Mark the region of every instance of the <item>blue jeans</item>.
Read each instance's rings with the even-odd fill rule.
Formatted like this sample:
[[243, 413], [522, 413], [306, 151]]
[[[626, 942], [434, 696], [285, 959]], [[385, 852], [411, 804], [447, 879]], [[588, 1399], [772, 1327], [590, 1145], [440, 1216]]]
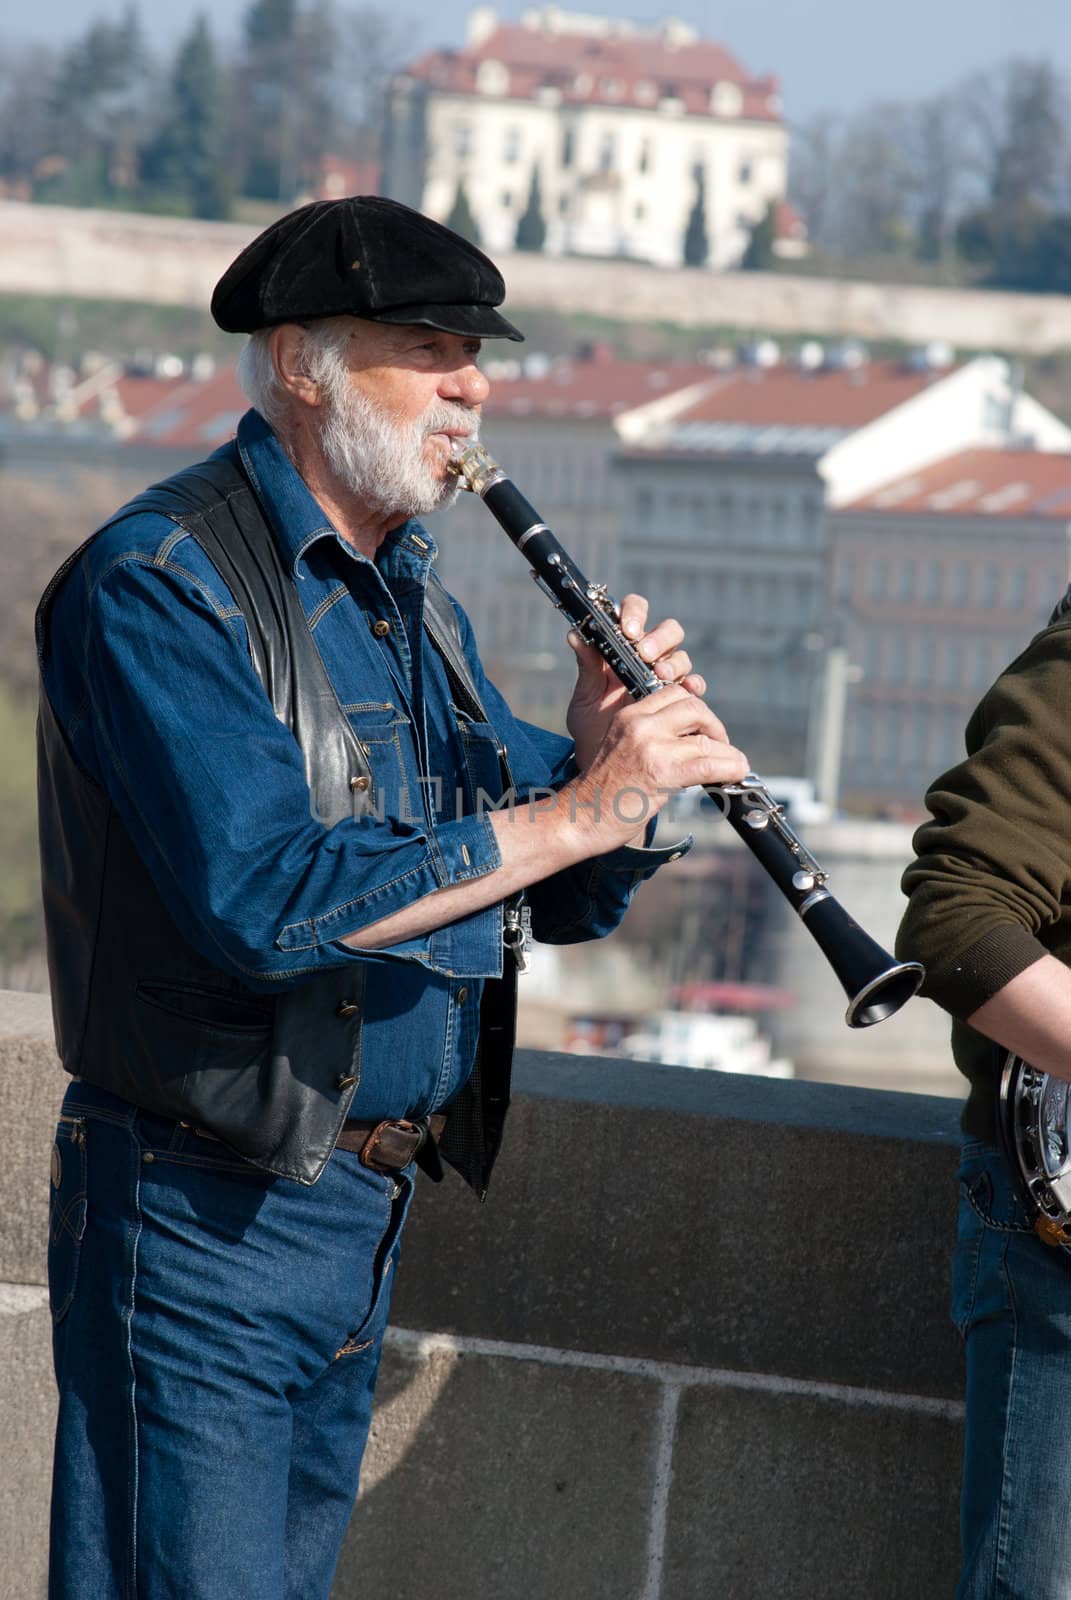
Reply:
[[967, 1415], [961, 1517], [963, 1568], [956, 1600], [1071, 1600], [1071, 1254], [1040, 1241], [1019, 1199], [1001, 1151], [985, 1144], [966, 1143], [960, 1170], [959, 1226], [952, 1276], [953, 1319], [966, 1342]]
[[313, 1188], [260, 1174], [215, 1142], [76, 1080], [66, 1093], [52, 1164], [49, 1274], [59, 1406], [53, 1493], [49, 1600], [326, 1600], [356, 1492], [400, 1236], [412, 1190], [413, 1168], [388, 1176], [364, 1168], [355, 1154], [337, 1151]]

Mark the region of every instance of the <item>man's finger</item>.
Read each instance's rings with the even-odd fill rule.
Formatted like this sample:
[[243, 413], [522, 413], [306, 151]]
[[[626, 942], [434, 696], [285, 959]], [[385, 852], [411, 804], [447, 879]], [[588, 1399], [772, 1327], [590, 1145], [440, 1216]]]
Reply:
[[642, 637], [646, 624], [649, 608], [647, 600], [642, 596], [630, 593], [621, 600], [619, 610], [621, 628], [627, 637], [636, 641]]
[[654, 669], [658, 676], [667, 682], [682, 682], [687, 677], [691, 670], [691, 661], [686, 651], [680, 650], [659, 660], [654, 663]]
[[645, 634], [637, 643], [637, 649], [644, 659], [653, 662], [669, 655], [677, 650], [684, 638], [684, 629], [674, 617], [659, 623], [656, 627]]

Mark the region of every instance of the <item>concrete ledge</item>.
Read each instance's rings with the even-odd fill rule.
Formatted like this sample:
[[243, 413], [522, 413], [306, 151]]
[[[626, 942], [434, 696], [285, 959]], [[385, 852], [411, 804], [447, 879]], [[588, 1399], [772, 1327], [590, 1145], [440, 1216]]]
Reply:
[[[440, 1594], [445, 1600], [542, 1600], [582, 1594], [597, 1600], [807, 1600], [837, 1592], [888, 1600], [951, 1592], [956, 1566], [956, 1494], [962, 1410], [960, 1356], [946, 1317], [947, 1256], [953, 1233], [957, 1106], [946, 1100], [521, 1052], [506, 1150], [485, 1207], [454, 1181], [422, 1188], [406, 1238], [360, 1502], [339, 1566], [336, 1600]], [[46, 1001], [0, 994], [0, 1110], [20, 1131], [0, 1181], [7, 1228], [0, 1267], [0, 1395], [11, 1441], [0, 1480], [0, 1539], [15, 1556], [0, 1575], [0, 1600], [42, 1595], [52, 1416], [48, 1314], [42, 1296], [49, 1141], [65, 1079], [52, 1058]]]

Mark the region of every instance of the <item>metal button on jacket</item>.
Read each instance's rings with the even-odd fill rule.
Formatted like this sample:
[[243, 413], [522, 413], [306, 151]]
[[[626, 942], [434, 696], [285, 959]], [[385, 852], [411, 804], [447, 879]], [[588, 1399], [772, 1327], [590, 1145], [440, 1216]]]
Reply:
[[344, 1000], [338, 1005], [336, 1014], [343, 1019], [348, 1019], [356, 1015], [360, 1009], [357, 1003], [351, 1000]]
[[385, 619], [378, 619], [372, 625], [372, 632], [377, 638], [382, 638], [389, 634], [391, 630], [391, 625], [389, 621]]

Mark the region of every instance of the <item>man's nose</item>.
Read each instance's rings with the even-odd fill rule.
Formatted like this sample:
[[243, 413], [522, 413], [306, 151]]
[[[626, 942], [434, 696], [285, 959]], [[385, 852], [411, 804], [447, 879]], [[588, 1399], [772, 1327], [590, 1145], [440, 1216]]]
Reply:
[[450, 373], [445, 375], [439, 389], [440, 396], [445, 399], [455, 400], [470, 406], [481, 406], [489, 394], [490, 386], [488, 380], [473, 362], [453, 369]]

